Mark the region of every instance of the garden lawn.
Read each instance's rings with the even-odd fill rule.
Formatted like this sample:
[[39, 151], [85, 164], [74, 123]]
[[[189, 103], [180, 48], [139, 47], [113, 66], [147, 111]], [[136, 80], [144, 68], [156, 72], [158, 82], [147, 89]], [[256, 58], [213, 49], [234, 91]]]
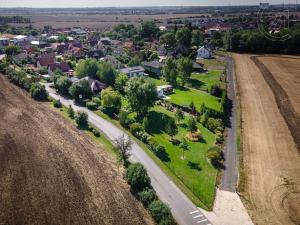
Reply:
[[207, 73], [194, 73], [192, 74], [189, 82], [188, 83], [189, 86], [194, 88], [203, 90], [204, 91], [210, 90], [210, 87], [213, 85], [220, 83], [220, 79], [223, 73], [222, 71], [216, 70], [212, 70], [214, 71], [210, 71]]
[[[173, 145], [170, 141], [170, 136], [163, 132], [155, 132], [151, 134], [156, 141], [161, 145], [165, 147], [167, 153], [162, 160], [177, 177], [192, 191], [195, 196], [199, 198], [201, 202], [209, 208], [212, 207], [214, 200], [217, 170], [213, 168], [207, 159], [207, 150], [215, 144], [215, 135], [209, 131], [199, 123], [197, 123], [198, 128], [201, 132], [203, 140], [196, 142], [192, 142], [188, 141], [189, 146], [189, 150], [185, 152], [185, 159], [181, 159], [182, 151], [179, 146]], [[187, 132], [185, 125], [188, 117], [186, 116], [185, 120], [181, 126], [178, 126], [178, 134], [174, 137], [180, 141], [184, 138]], [[166, 110], [166, 109], [160, 106], [155, 106], [152, 112], [161, 113], [169, 116], [174, 117], [174, 113]]]
[[221, 107], [220, 100], [220, 98], [215, 97], [203, 91], [199, 90], [186, 88], [178, 89], [175, 88], [173, 92], [175, 92], [172, 94], [167, 96], [171, 98], [168, 100], [172, 103], [183, 106], [188, 107], [191, 102], [193, 101], [196, 107], [197, 111], [199, 111], [202, 104], [204, 103], [207, 107], [220, 111]]

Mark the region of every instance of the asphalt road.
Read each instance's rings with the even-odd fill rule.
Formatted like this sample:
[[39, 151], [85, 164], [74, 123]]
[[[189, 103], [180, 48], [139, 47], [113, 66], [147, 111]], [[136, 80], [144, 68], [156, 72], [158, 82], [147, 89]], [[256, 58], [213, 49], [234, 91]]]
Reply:
[[[186, 196], [169, 178], [155, 163], [143, 150], [136, 142], [133, 142], [131, 160], [135, 162], [139, 162], [143, 164], [147, 171], [151, 179], [152, 185], [157, 193], [160, 199], [161, 200], [169, 205], [171, 209], [172, 213], [178, 224], [183, 225], [191, 225], [195, 224], [206, 225], [210, 225], [211, 223], [203, 214], [200, 209], [195, 206]], [[109, 139], [113, 141], [117, 138], [124, 134], [127, 136], [125, 132], [108, 121], [102, 118], [93, 112], [84, 107], [76, 106], [73, 101], [65, 98], [57, 94], [54, 89], [51, 89], [47, 83], [46, 88], [50, 96], [55, 99], [59, 99], [61, 103], [67, 106], [71, 104], [75, 111], [81, 110], [86, 112], [89, 118], [89, 122], [103, 132]]]
[[224, 173], [222, 178], [221, 189], [232, 192], [236, 192], [236, 187], [238, 175], [237, 160], [237, 156], [236, 133], [236, 87], [234, 75], [234, 63], [232, 57], [226, 57], [227, 65], [227, 77], [228, 85], [227, 90], [228, 98], [230, 101], [232, 106], [231, 110], [231, 114], [229, 119], [229, 123], [227, 129], [228, 133], [227, 134], [227, 141], [224, 150], [225, 163], [224, 164], [225, 168]]

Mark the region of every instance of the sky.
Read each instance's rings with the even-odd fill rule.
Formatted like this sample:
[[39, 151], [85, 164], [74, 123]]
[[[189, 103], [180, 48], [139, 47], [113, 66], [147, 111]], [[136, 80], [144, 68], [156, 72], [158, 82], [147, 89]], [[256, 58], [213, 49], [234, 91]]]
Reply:
[[81, 8], [88, 7], [121, 7], [144, 6], [204, 6], [243, 5], [256, 5], [260, 2], [267, 2], [271, 4], [282, 4], [283, 2], [288, 3], [295, 3], [297, 0], [0, 0], [0, 7], [22, 7], [45, 8], [64, 8], [77, 7]]

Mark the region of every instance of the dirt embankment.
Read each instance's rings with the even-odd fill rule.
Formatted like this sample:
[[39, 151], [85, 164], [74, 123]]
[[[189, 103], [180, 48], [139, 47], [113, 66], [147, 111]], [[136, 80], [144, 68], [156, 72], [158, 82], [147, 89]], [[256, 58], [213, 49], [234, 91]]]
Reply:
[[40, 224], [123, 224], [153, 224], [152, 220], [146, 210], [134, 198], [130, 193], [128, 185], [124, 181], [112, 158], [102, 149], [93, 143], [72, 124], [64, 119], [44, 103], [38, 103], [32, 100], [26, 93], [9, 83], [1, 74], [0, 77], [0, 225], [21, 224]]
[[288, 126], [277, 105], [276, 98], [261, 72], [254, 62], [251, 60], [249, 55], [238, 54], [234, 54], [236, 76], [241, 100], [242, 122], [242, 130], [244, 165], [246, 177], [246, 182], [245, 193], [243, 193], [246, 205], [254, 223], [261, 225], [281, 225], [300, 224], [300, 156]]
[[[276, 68], [276, 63], [281, 62], [280, 58], [273, 57], [271, 60], [265, 59], [262, 57], [252, 56], [251, 58], [259, 69], [265, 80], [270, 87], [273, 92], [278, 107], [285, 121], [288, 126], [295, 143], [300, 152], [300, 98], [299, 85], [297, 88], [296, 84], [300, 85], [300, 82], [297, 82], [300, 77], [298, 74], [300, 73], [300, 59], [295, 59], [294, 61], [298, 62], [298, 70], [294, 72], [288, 72], [286, 68], [292, 69], [296, 68], [288, 63], [289, 58], [281, 58], [284, 60], [281, 64], [281, 67], [278, 67], [279, 71]], [[286, 90], [281, 86], [279, 82], [285, 81], [279, 76], [273, 76], [277, 73], [274, 71], [280, 72], [281, 76], [285, 76], [286, 81], [284, 82]], [[270, 66], [268, 67], [264, 64], [265, 63]], [[296, 108], [299, 112], [297, 114]], [[287, 92], [289, 92], [289, 96]], [[270, 72], [269, 67], [271, 70]]]

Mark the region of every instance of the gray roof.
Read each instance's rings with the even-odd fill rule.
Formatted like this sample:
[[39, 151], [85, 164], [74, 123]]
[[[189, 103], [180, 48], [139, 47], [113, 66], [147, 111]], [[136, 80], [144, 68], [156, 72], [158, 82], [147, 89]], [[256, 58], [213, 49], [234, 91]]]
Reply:
[[162, 68], [164, 64], [157, 61], [153, 61], [149, 62], [143, 62], [143, 64], [141, 65], [155, 68], [160, 69]]
[[143, 72], [145, 71], [143, 67], [141, 66], [137, 66], [133, 67], [129, 67], [121, 69], [120, 70], [121, 73], [129, 74], [130, 73], [139, 72]]

